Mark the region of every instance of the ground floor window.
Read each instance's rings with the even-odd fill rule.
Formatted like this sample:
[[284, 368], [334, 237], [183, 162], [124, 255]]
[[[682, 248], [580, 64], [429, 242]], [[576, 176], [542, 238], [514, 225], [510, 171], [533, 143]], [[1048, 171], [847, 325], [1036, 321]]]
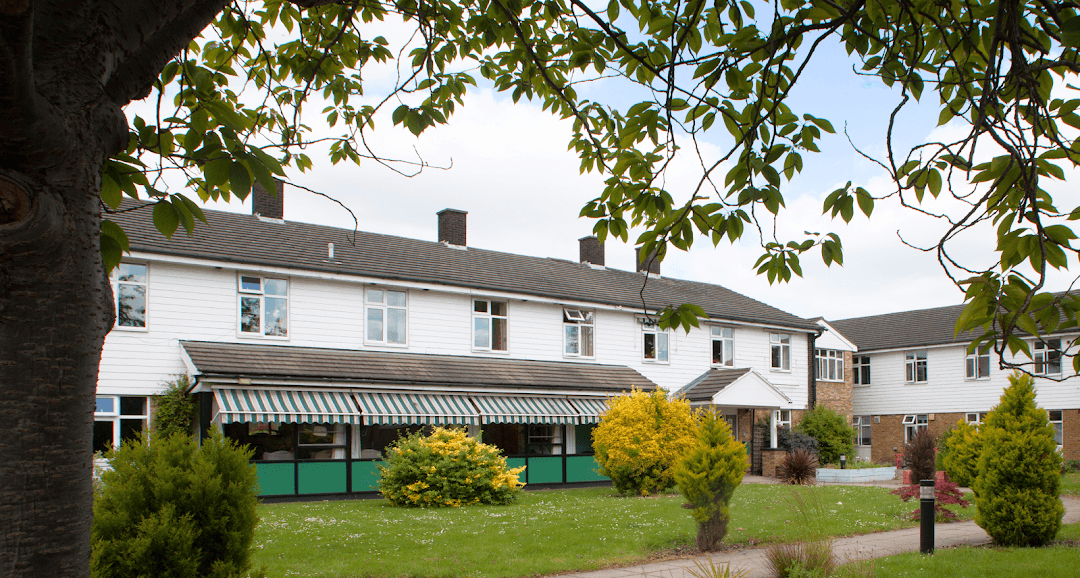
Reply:
[[[537, 424], [484, 424], [481, 430], [481, 440], [498, 448], [506, 455], [562, 455], [565, 451], [565, 426], [561, 425]], [[591, 447], [591, 431], [586, 437]]]
[[408, 425], [373, 425], [360, 427], [360, 459], [380, 459], [384, 457], [387, 448], [400, 438], [424, 430], [426, 426], [415, 424]]
[[853, 416], [853, 423], [856, 433], [856, 446], [871, 446], [871, 426], [872, 420], [871, 416]]
[[226, 436], [241, 445], [245, 445], [254, 451], [253, 459], [273, 461], [345, 459], [349, 452], [351, 432], [351, 427], [345, 424], [305, 424], [270, 422], [225, 423], [223, 430]]
[[971, 412], [965, 414], [965, 421], [969, 424], [973, 425], [977, 427], [982, 424], [984, 419], [986, 418], [987, 412]]
[[1054, 438], [1059, 450], [1060, 450], [1063, 444], [1063, 410], [1049, 410], [1048, 413], [1049, 423], [1054, 427]]
[[918, 414], [916, 415], [905, 415], [903, 419], [903, 424], [905, 428], [905, 443], [910, 443], [917, 433], [920, 431], [928, 428], [928, 414]]
[[105, 452], [120, 445], [123, 440], [137, 438], [147, 427], [149, 416], [149, 409], [148, 398], [144, 396], [98, 396], [96, 400], [94, 430], [93, 435], [93, 452]]
[[598, 424], [580, 424], [575, 426], [575, 454], [594, 454], [592, 439], [592, 433]]

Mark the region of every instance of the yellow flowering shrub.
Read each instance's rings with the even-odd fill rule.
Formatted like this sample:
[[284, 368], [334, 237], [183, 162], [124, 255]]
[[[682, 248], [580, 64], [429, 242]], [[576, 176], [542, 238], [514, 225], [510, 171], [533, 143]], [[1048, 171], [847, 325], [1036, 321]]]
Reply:
[[593, 433], [593, 445], [600, 472], [612, 480], [615, 487], [621, 493], [635, 492], [643, 496], [674, 487], [673, 469], [687, 451], [696, 445], [697, 421], [686, 400], [670, 400], [664, 391], [659, 389], [651, 393], [635, 390], [629, 395], [612, 398]]
[[429, 435], [418, 432], [399, 439], [388, 448], [380, 473], [379, 491], [392, 505], [416, 507], [455, 507], [474, 504], [507, 504], [513, 502], [523, 485], [518, 476], [526, 467], [507, 468], [505, 459], [497, 448], [467, 436], [464, 430], [438, 427]]

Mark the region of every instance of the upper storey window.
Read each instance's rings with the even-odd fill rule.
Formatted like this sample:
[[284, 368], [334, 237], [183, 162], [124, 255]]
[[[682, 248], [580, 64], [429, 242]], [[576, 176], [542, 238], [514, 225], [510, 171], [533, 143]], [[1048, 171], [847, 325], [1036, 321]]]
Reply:
[[922, 383], [927, 382], [928, 378], [927, 373], [927, 354], [926, 350], [920, 350], [918, 351], [910, 351], [905, 354], [905, 381], [909, 383]]
[[835, 381], [844, 381], [844, 367], [843, 352], [838, 350], [816, 349], [817, 373], [818, 380]]
[[981, 353], [977, 351], [966, 356], [966, 379], [988, 379], [990, 376], [990, 356], [988, 351]]
[[239, 280], [239, 327], [241, 333], [251, 335], [262, 335], [274, 337], [287, 337], [288, 327], [288, 280], [284, 279], [245, 275], [240, 275]]
[[589, 311], [565, 309], [563, 313], [564, 321], [564, 355], [578, 357], [594, 357], [594, 313]]
[[669, 336], [667, 330], [661, 329], [655, 321], [644, 319], [641, 321], [643, 333], [643, 360], [647, 362], [654, 362], [667, 363], [669, 360]]
[[473, 348], [477, 350], [508, 351], [508, 334], [507, 301], [481, 300], [473, 300]]
[[733, 330], [728, 327], [711, 326], [710, 330], [711, 334], [712, 352], [712, 365], [719, 366], [734, 366], [733, 345]]
[[381, 343], [397, 345], [407, 344], [407, 291], [368, 287], [366, 291], [366, 341], [370, 343]]
[[773, 370], [790, 371], [790, 358], [791, 334], [775, 333], [770, 333], [771, 357], [771, 367]]
[[1061, 374], [1061, 339], [1050, 339], [1043, 341], [1036, 341], [1034, 344], [1034, 373], [1037, 375], [1057, 375]]
[[853, 385], [870, 385], [871, 381], [871, 373], [870, 356], [866, 355], [853, 355]]
[[147, 318], [146, 314], [148, 275], [148, 266], [144, 264], [122, 263], [116, 269], [114, 276], [115, 282], [114, 289], [117, 318], [116, 326], [126, 328], [146, 328]]

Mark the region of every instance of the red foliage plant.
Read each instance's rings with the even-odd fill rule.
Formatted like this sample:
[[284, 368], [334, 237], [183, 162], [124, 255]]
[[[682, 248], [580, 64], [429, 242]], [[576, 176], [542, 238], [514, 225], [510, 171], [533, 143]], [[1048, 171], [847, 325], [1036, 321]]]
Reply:
[[[957, 514], [945, 508], [944, 505], [959, 505], [965, 508], [971, 503], [964, 499], [958, 485], [950, 481], [939, 481], [935, 483], [935, 521], [954, 521], [958, 519]], [[918, 497], [920, 493], [920, 484], [903, 486], [890, 493], [897, 495], [905, 502]], [[920, 509], [916, 509], [910, 515], [911, 519], [918, 520], [920, 516]]]

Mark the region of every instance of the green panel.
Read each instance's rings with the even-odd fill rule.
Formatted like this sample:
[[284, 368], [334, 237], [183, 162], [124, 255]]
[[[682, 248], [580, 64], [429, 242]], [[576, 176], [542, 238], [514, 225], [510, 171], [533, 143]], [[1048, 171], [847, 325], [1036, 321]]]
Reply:
[[298, 464], [299, 472], [299, 494], [328, 493], [339, 493], [347, 491], [346, 482], [346, 462], [326, 462], [306, 463], [302, 462]]
[[378, 467], [383, 463], [380, 461], [364, 461], [360, 462], [352, 462], [352, 491], [357, 492], [378, 491], [379, 472]]
[[563, 483], [562, 461], [562, 457], [529, 457], [527, 464], [528, 466], [525, 472], [527, 478], [527, 482], [532, 484], [541, 483]]
[[295, 463], [255, 463], [260, 489], [259, 495], [265, 496], [274, 495], [288, 495], [295, 494]]
[[567, 482], [606, 481], [610, 479], [596, 472], [600, 468], [593, 456], [568, 456], [566, 460], [566, 464], [567, 471], [566, 476]]
[[[506, 461], [507, 468], [510, 469], [515, 468], [526, 465], [526, 458], [507, 458]], [[527, 470], [521, 473], [523, 474], [519, 474], [519, 481], [526, 482], [528, 473], [528, 468], [525, 469]]]

